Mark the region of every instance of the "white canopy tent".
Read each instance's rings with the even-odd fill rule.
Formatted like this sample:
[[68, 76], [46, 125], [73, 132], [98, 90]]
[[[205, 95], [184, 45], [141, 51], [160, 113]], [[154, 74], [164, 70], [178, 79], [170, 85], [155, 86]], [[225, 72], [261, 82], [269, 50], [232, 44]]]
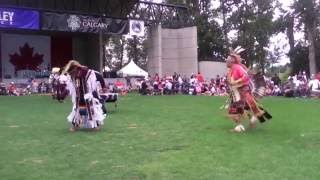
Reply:
[[127, 65], [123, 67], [118, 71], [117, 72], [118, 75], [122, 75], [123, 77], [132, 76], [140, 76], [147, 77], [148, 75], [148, 73], [142, 69], [131, 60]]

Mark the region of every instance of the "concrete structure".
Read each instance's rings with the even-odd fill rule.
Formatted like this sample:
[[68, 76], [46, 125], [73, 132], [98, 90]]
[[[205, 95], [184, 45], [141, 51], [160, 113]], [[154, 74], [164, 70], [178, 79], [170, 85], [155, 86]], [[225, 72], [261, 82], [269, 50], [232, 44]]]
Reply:
[[179, 74], [188, 76], [194, 73], [198, 72], [197, 51], [197, 27], [190, 27], [178, 29], [164, 29], [159, 25], [152, 28], [148, 38], [148, 73], [152, 76], [157, 73], [161, 76], [166, 75], [172, 75], [175, 71]]
[[216, 78], [217, 75], [221, 76], [219, 77], [226, 75], [227, 70], [226, 63], [224, 62], [206, 61], [200, 61], [199, 64], [199, 70], [206, 80], [210, 80], [212, 78]]
[[72, 42], [72, 50], [73, 58], [80, 62], [81, 63], [87, 65], [87, 66], [100, 72], [102, 72], [103, 66], [103, 44], [102, 40], [103, 41], [99, 35], [93, 34], [89, 34], [85, 36], [73, 37]]

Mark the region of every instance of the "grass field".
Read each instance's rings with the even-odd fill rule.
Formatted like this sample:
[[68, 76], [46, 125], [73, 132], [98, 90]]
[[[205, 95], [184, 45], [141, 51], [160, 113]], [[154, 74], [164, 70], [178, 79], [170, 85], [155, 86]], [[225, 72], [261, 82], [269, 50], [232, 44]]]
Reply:
[[164, 179], [175, 180], [180, 179], [185, 180], [212, 179], [223, 180], [286, 180], [316, 180], [320, 179], [320, 100], [273, 98], [264, 98], [264, 106], [273, 114], [274, 119], [264, 124], [259, 124], [257, 128], [242, 134], [232, 133], [228, 130], [233, 127], [232, 121], [226, 119], [224, 111], [219, 110], [219, 106], [224, 102], [224, 98], [215, 97], [175, 96], [151, 97], [135, 95], [129, 95], [120, 99], [118, 109], [114, 109], [113, 105], [109, 105], [110, 114], [103, 129], [99, 132], [91, 132], [83, 131], [72, 133], [68, 132], [68, 125], [66, 117], [71, 108], [70, 102], [61, 104], [51, 100], [49, 96], [0, 97], [0, 180], [110, 180], [115, 179], [134, 180], [147, 179], [151, 180]]

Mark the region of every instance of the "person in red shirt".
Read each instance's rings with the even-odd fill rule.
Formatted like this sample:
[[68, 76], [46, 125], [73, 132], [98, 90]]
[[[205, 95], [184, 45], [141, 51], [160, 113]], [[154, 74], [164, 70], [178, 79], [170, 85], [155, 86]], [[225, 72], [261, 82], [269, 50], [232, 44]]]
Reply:
[[241, 57], [239, 53], [245, 50], [239, 47], [232, 51], [226, 60], [226, 64], [228, 68], [228, 73], [227, 77], [231, 92], [231, 103], [229, 107], [229, 115], [234, 121], [237, 125], [234, 130], [237, 132], [241, 132], [245, 130], [241, 122], [247, 110], [251, 113], [253, 118], [251, 118], [250, 123], [251, 127], [255, 126], [256, 121], [258, 118], [261, 123], [265, 121], [264, 117], [270, 119], [273, 117], [263, 109], [264, 108], [259, 107], [252, 93], [250, 85], [251, 80], [248, 71], [247, 67], [241, 63]]
[[8, 85], [8, 89], [9, 95], [14, 96], [18, 96], [17, 89], [14, 83], [15, 82], [11, 82], [9, 86]]
[[196, 77], [198, 81], [199, 82], [203, 83], [204, 82], [204, 78], [202, 74], [199, 72], [198, 73]]
[[317, 78], [320, 82], [320, 72], [319, 71], [317, 75], [316, 76], [316, 80]]
[[126, 95], [127, 91], [126, 93], [126, 88], [124, 83], [122, 81], [118, 80], [115, 82], [115, 86], [116, 86], [118, 92], [122, 95]]
[[124, 83], [123, 83], [119, 80], [118, 79], [115, 83], [115, 86], [116, 84], [117, 88], [122, 89], [124, 87]]

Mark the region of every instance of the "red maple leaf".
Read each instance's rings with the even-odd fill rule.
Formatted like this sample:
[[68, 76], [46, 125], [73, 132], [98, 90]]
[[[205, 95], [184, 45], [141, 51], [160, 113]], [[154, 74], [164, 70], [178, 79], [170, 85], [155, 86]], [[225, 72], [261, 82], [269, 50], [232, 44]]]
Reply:
[[45, 55], [41, 54], [41, 55], [37, 53], [34, 54], [34, 48], [32, 48], [27, 44], [29, 43], [24, 43], [26, 44], [22, 47], [19, 47], [20, 55], [16, 53], [12, 54], [9, 54], [10, 58], [10, 62], [15, 66], [15, 73], [20, 70], [33, 70], [35, 71], [39, 70], [39, 66], [43, 61], [43, 56]]

